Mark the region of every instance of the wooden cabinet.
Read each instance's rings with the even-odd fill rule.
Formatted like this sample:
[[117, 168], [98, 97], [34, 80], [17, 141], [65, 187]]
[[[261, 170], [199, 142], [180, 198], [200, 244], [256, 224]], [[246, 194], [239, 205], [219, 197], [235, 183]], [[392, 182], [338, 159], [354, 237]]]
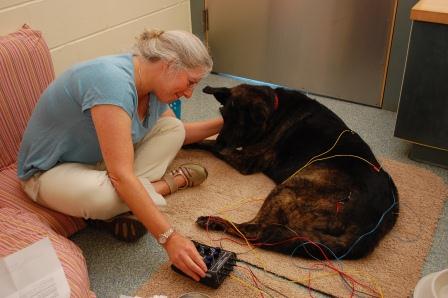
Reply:
[[421, 161], [448, 167], [448, 0], [424, 0], [417, 3], [412, 9], [411, 16], [413, 22], [408, 52], [405, 72], [400, 99], [395, 130], [395, 136], [406, 140], [414, 144], [410, 153], [410, 158]]

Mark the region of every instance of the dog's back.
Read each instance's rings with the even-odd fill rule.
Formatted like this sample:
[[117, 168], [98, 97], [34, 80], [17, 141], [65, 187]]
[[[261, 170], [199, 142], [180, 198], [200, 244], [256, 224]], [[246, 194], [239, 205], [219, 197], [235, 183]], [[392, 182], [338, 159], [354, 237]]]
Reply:
[[[235, 225], [248, 239], [262, 247], [289, 254], [320, 258], [360, 258], [371, 252], [380, 240], [394, 226], [398, 212], [398, 194], [392, 179], [381, 167], [369, 147], [359, 135], [350, 130], [340, 118], [321, 104], [299, 92], [279, 88], [275, 90], [268, 87], [241, 85], [226, 91], [226, 95], [218, 94], [223, 88], [209, 90], [223, 105], [224, 126], [212, 151], [244, 174], [262, 171], [279, 185], [268, 196], [256, 217], [251, 222]], [[232, 225], [223, 223], [222, 219], [214, 217], [203, 217], [198, 220], [199, 224], [210, 228], [221, 229], [238, 236]]]

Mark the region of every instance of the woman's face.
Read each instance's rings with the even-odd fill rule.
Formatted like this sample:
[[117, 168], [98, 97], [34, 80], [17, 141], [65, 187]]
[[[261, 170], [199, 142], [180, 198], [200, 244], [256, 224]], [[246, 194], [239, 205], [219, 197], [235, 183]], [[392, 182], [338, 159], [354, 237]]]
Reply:
[[199, 67], [194, 69], [175, 69], [168, 67], [163, 75], [162, 74], [161, 81], [159, 87], [155, 92], [160, 101], [166, 103], [170, 103], [182, 97], [189, 98], [191, 97], [194, 89], [199, 81], [203, 78], [204, 74], [204, 69]]

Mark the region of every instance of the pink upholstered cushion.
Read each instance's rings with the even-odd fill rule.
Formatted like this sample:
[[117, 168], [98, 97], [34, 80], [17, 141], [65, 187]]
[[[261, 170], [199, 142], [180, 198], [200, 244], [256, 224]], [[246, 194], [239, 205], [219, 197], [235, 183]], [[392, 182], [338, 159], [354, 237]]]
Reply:
[[21, 249], [45, 237], [50, 239], [63, 268], [71, 290], [71, 297], [95, 297], [94, 293], [90, 291], [90, 287], [85, 260], [80, 249], [71, 241], [57, 234], [47, 226], [39, 221], [36, 215], [10, 208], [0, 208], [0, 257], [4, 257]]
[[40, 220], [61, 235], [67, 237], [80, 230], [85, 227], [85, 221], [80, 218], [75, 218], [46, 208], [39, 205], [31, 200], [27, 196], [22, 190], [16, 172], [17, 170], [15, 165], [11, 165], [10, 167], [3, 169], [0, 173], [0, 207], [8, 207], [28, 211], [38, 216]]
[[15, 162], [23, 133], [36, 102], [43, 91], [54, 78], [54, 70], [50, 54], [47, 46], [40, 32], [31, 29], [26, 25], [22, 29], [9, 35], [0, 37], [0, 139], [1, 148], [0, 153], [0, 169], [5, 167]]

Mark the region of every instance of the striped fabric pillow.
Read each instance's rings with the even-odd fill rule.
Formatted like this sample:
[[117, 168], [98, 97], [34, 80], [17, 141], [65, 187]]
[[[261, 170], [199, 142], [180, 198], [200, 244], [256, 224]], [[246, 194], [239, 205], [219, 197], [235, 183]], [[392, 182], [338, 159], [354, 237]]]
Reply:
[[13, 165], [8, 168], [4, 169], [0, 172], [0, 207], [8, 207], [25, 211], [28, 211], [36, 215], [45, 224], [61, 235], [67, 237], [84, 228], [86, 224], [82, 218], [75, 218], [43, 207], [29, 199], [25, 193], [23, 192], [16, 174], [17, 169], [15, 165]]
[[26, 24], [22, 29], [9, 35], [0, 37], [0, 139], [0, 169], [8, 166], [15, 162], [23, 133], [36, 102], [44, 90], [54, 78], [54, 70], [49, 50], [40, 32], [30, 29]]
[[33, 214], [9, 208], [0, 208], [0, 258], [8, 255], [28, 246], [33, 243], [45, 237], [50, 239], [63, 268], [64, 272], [69, 284], [71, 292], [71, 297], [97, 297], [91, 290], [90, 292], [90, 287], [87, 269], [84, 257], [80, 249], [71, 241], [59, 235], [43, 223]]
[[21, 189], [16, 173], [16, 157], [23, 133], [36, 102], [44, 90], [54, 78], [53, 66], [49, 50], [40, 32], [30, 29], [26, 24], [20, 30], [0, 38], [0, 145], [0, 207], [9, 207], [32, 212], [57, 232], [64, 236], [69, 236], [86, 226], [82, 219], [73, 218], [57, 212], [42, 207], [28, 199]]

